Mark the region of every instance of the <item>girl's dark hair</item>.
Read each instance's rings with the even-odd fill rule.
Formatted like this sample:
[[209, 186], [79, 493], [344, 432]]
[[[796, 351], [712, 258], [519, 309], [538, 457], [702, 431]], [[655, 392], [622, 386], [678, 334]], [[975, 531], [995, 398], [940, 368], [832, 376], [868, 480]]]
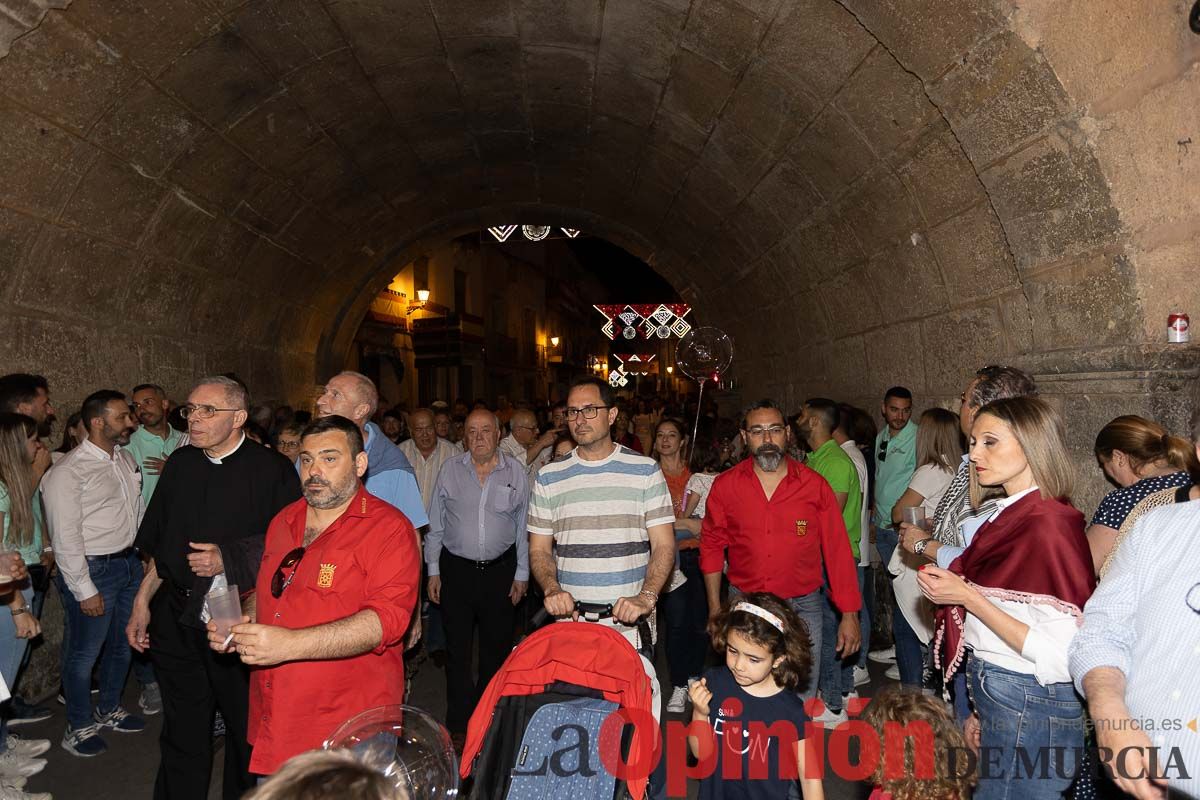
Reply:
[[[892, 687], [883, 690], [872, 700], [863, 716], [864, 721], [874, 729], [882, 746], [879, 763], [868, 780], [881, 787], [896, 800], [940, 800], [969, 798], [976, 780], [975, 772], [968, 767], [966, 758], [952, 759], [951, 751], [965, 752], [967, 746], [964, 736], [947, 704], [940, 699], [919, 692]], [[897, 723], [902, 729], [913, 724], [928, 724], [932, 730], [934, 778], [916, 778], [916, 748], [922, 745], [921, 738], [915, 734], [898, 739], [894, 733], [889, 738], [884, 727], [889, 723]], [[889, 739], [902, 741], [904, 747], [903, 768], [899, 774], [892, 774], [886, 765], [886, 749]], [[949, 772], [955, 766], [956, 773]]]
[[873, 446], [878, 430], [871, 416], [863, 410], [848, 404], [843, 403], [839, 405], [841, 425], [845, 433], [859, 445]]
[[[788, 603], [772, 593], [758, 592], [731, 596], [724, 604], [721, 611], [709, 624], [708, 629], [714, 649], [723, 653], [728, 645], [729, 633], [735, 631], [755, 644], [766, 647], [773, 660], [782, 656], [783, 660], [771, 671], [776, 683], [782, 688], [792, 690], [806, 684], [813, 668], [812, 646], [807, 627]], [[784, 628], [782, 633], [766, 620], [749, 612], [734, 610], [739, 602], [746, 602], [764, 609], [782, 620]]]
[[65, 453], [69, 452], [75, 447], [81, 443], [74, 434], [73, 430], [81, 421], [81, 413], [75, 412], [68, 417], [64, 428], [62, 440], [56, 452]]
[[719, 472], [721, 467], [721, 455], [719, 449], [710, 441], [701, 438], [695, 445], [691, 457], [690, 466], [693, 470], [701, 472]]

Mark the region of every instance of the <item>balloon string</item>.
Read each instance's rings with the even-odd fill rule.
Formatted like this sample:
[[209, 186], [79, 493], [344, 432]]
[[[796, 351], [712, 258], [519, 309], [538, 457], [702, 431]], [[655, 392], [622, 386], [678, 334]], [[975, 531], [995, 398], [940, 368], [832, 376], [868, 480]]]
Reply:
[[689, 471], [694, 463], [694, 455], [696, 451], [696, 438], [698, 431], [698, 427], [700, 416], [702, 412], [702, 401], [706, 377], [699, 378], [699, 391], [696, 415], [693, 430], [693, 434], [690, 443], [690, 450], [688, 462]]

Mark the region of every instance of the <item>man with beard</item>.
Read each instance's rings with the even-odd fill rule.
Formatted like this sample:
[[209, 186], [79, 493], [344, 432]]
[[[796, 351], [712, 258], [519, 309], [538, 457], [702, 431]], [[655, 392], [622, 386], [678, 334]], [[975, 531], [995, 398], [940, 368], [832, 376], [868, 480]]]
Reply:
[[24, 414], [34, 419], [38, 424], [38, 433], [41, 438], [49, 437], [55, 416], [55, 410], [49, 399], [48, 381], [42, 376], [20, 373], [14, 373], [0, 377], [0, 411]]
[[[828, 482], [811, 469], [785, 455], [791, 434], [783, 413], [773, 401], [764, 399], [751, 406], [742, 416], [741, 431], [742, 441], [752, 456], [717, 477], [708, 496], [705, 519], [702, 524], [700, 567], [705, 579], [710, 615], [715, 616], [721, 608], [722, 568], [727, 558], [731, 590], [739, 593], [769, 591], [788, 601], [806, 625], [816, 664], [822, 649], [823, 581], [827, 573], [830, 599], [841, 616], [836, 635], [836, 653], [843, 659], [857, 652], [861, 641], [858, 613], [861, 604], [856, 567], [840, 505]], [[814, 696], [819, 670], [814, 667], [802, 695], [806, 698]]]
[[139, 653], [149, 651], [162, 692], [164, 719], [160, 742], [161, 758], [155, 788], [156, 800], [207, 799], [213, 756], [212, 723], [215, 709], [220, 709], [226, 728], [222, 797], [236, 799], [255, 786], [249, 772], [250, 749], [246, 739], [249, 683], [248, 669], [234, 656], [215, 653], [209, 648], [201, 614], [205, 595], [218, 577], [246, 592], [257, 582], [267, 526], [280, 510], [300, 497], [300, 481], [292, 464], [243, 435], [249, 405], [246, 391], [237, 381], [223, 376], [204, 377], [190, 394], [183, 410], [191, 446], [176, 451], [167, 461], [135, 542], [149, 562], [126, 629], [127, 640]]
[[[104, 730], [130, 734], [145, 729], [145, 721], [122, 710], [120, 702], [131, 655], [122, 635], [144, 570], [132, 546], [144, 511], [138, 470], [132, 457], [122, 449], [136, 428], [124, 394], [106, 389], [88, 396], [80, 412], [89, 436], [57, 464], [43, 480], [43, 498], [49, 527], [58, 557], [58, 582], [66, 616], [62, 675], [68, 722], [61, 747], [76, 756], [89, 757], [101, 755], [108, 748], [99, 733]], [[90, 697], [92, 671], [99, 659], [100, 702], [93, 712]]]
[[217, 652], [234, 652], [252, 671], [249, 738], [253, 745], [252, 772], [269, 776], [293, 755], [320, 747], [324, 738], [346, 720], [368, 709], [404, 703], [403, 639], [415, 606], [421, 567], [412, 524], [399, 510], [368, 493], [360, 480], [369, 466], [358, 424], [335, 414], [314, 421], [303, 431], [300, 464], [304, 498], [284, 508], [270, 523], [255, 593], [244, 610], [243, 624], [233, 626], [231, 642], [218, 632], [215, 623], [208, 623], [208, 643]]
[[[144, 504], [148, 507], [167, 458], [179, 447], [188, 444], [186, 435], [170, 426], [167, 420], [170, 405], [164, 390], [156, 384], [145, 383], [134, 387], [132, 397], [134, 412], [141, 425], [133, 434], [126, 449], [138, 464], [142, 475], [142, 497]], [[151, 662], [145, 654], [135, 653], [133, 660], [133, 674], [142, 688], [138, 703], [142, 712], [148, 715], [156, 715], [162, 711], [161, 693], [154, 675]]]

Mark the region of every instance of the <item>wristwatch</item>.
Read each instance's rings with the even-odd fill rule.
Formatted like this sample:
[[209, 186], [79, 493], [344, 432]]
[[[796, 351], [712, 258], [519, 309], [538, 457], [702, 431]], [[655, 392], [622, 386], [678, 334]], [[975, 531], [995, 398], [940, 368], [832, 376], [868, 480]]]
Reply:
[[914, 543], [913, 549], [916, 554], [923, 554], [929, 542], [934, 541], [934, 537], [929, 537]]

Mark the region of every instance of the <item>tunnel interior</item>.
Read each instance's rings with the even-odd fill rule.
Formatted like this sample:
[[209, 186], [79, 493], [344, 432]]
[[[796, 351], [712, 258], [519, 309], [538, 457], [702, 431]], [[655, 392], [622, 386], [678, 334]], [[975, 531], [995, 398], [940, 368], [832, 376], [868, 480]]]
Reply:
[[1200, 193], [1196, 193], [1200, 45], [1179, 2], [936, 0], [195, 0], [1, 0], [0, 16], [0, 265], [6, 368], [40, 371], [65, 401], [103, 384], [131, 385], [151, 377], [176, 392], [202, 373], [236, 370], [266, 399], [295, 398], [342, 364], [371, 299], [405, 262], [460, 235], [511, 221], [566, 225], [616, 243], [654, 267], [704, 321], [733, 335], [743, 392], [794, 404], [816, 391], [873, 406], [885, 386], [904, 382], [925, 405], [954, 402], [969, 371], [987, 362], [1029, 368], [1087, 436], [1115, 413], [1144, 413], [1177, 425], [1194, 402], [1195, 350], [1165, 343], [1165, 320], [1172, 308], [1200, 310]]

